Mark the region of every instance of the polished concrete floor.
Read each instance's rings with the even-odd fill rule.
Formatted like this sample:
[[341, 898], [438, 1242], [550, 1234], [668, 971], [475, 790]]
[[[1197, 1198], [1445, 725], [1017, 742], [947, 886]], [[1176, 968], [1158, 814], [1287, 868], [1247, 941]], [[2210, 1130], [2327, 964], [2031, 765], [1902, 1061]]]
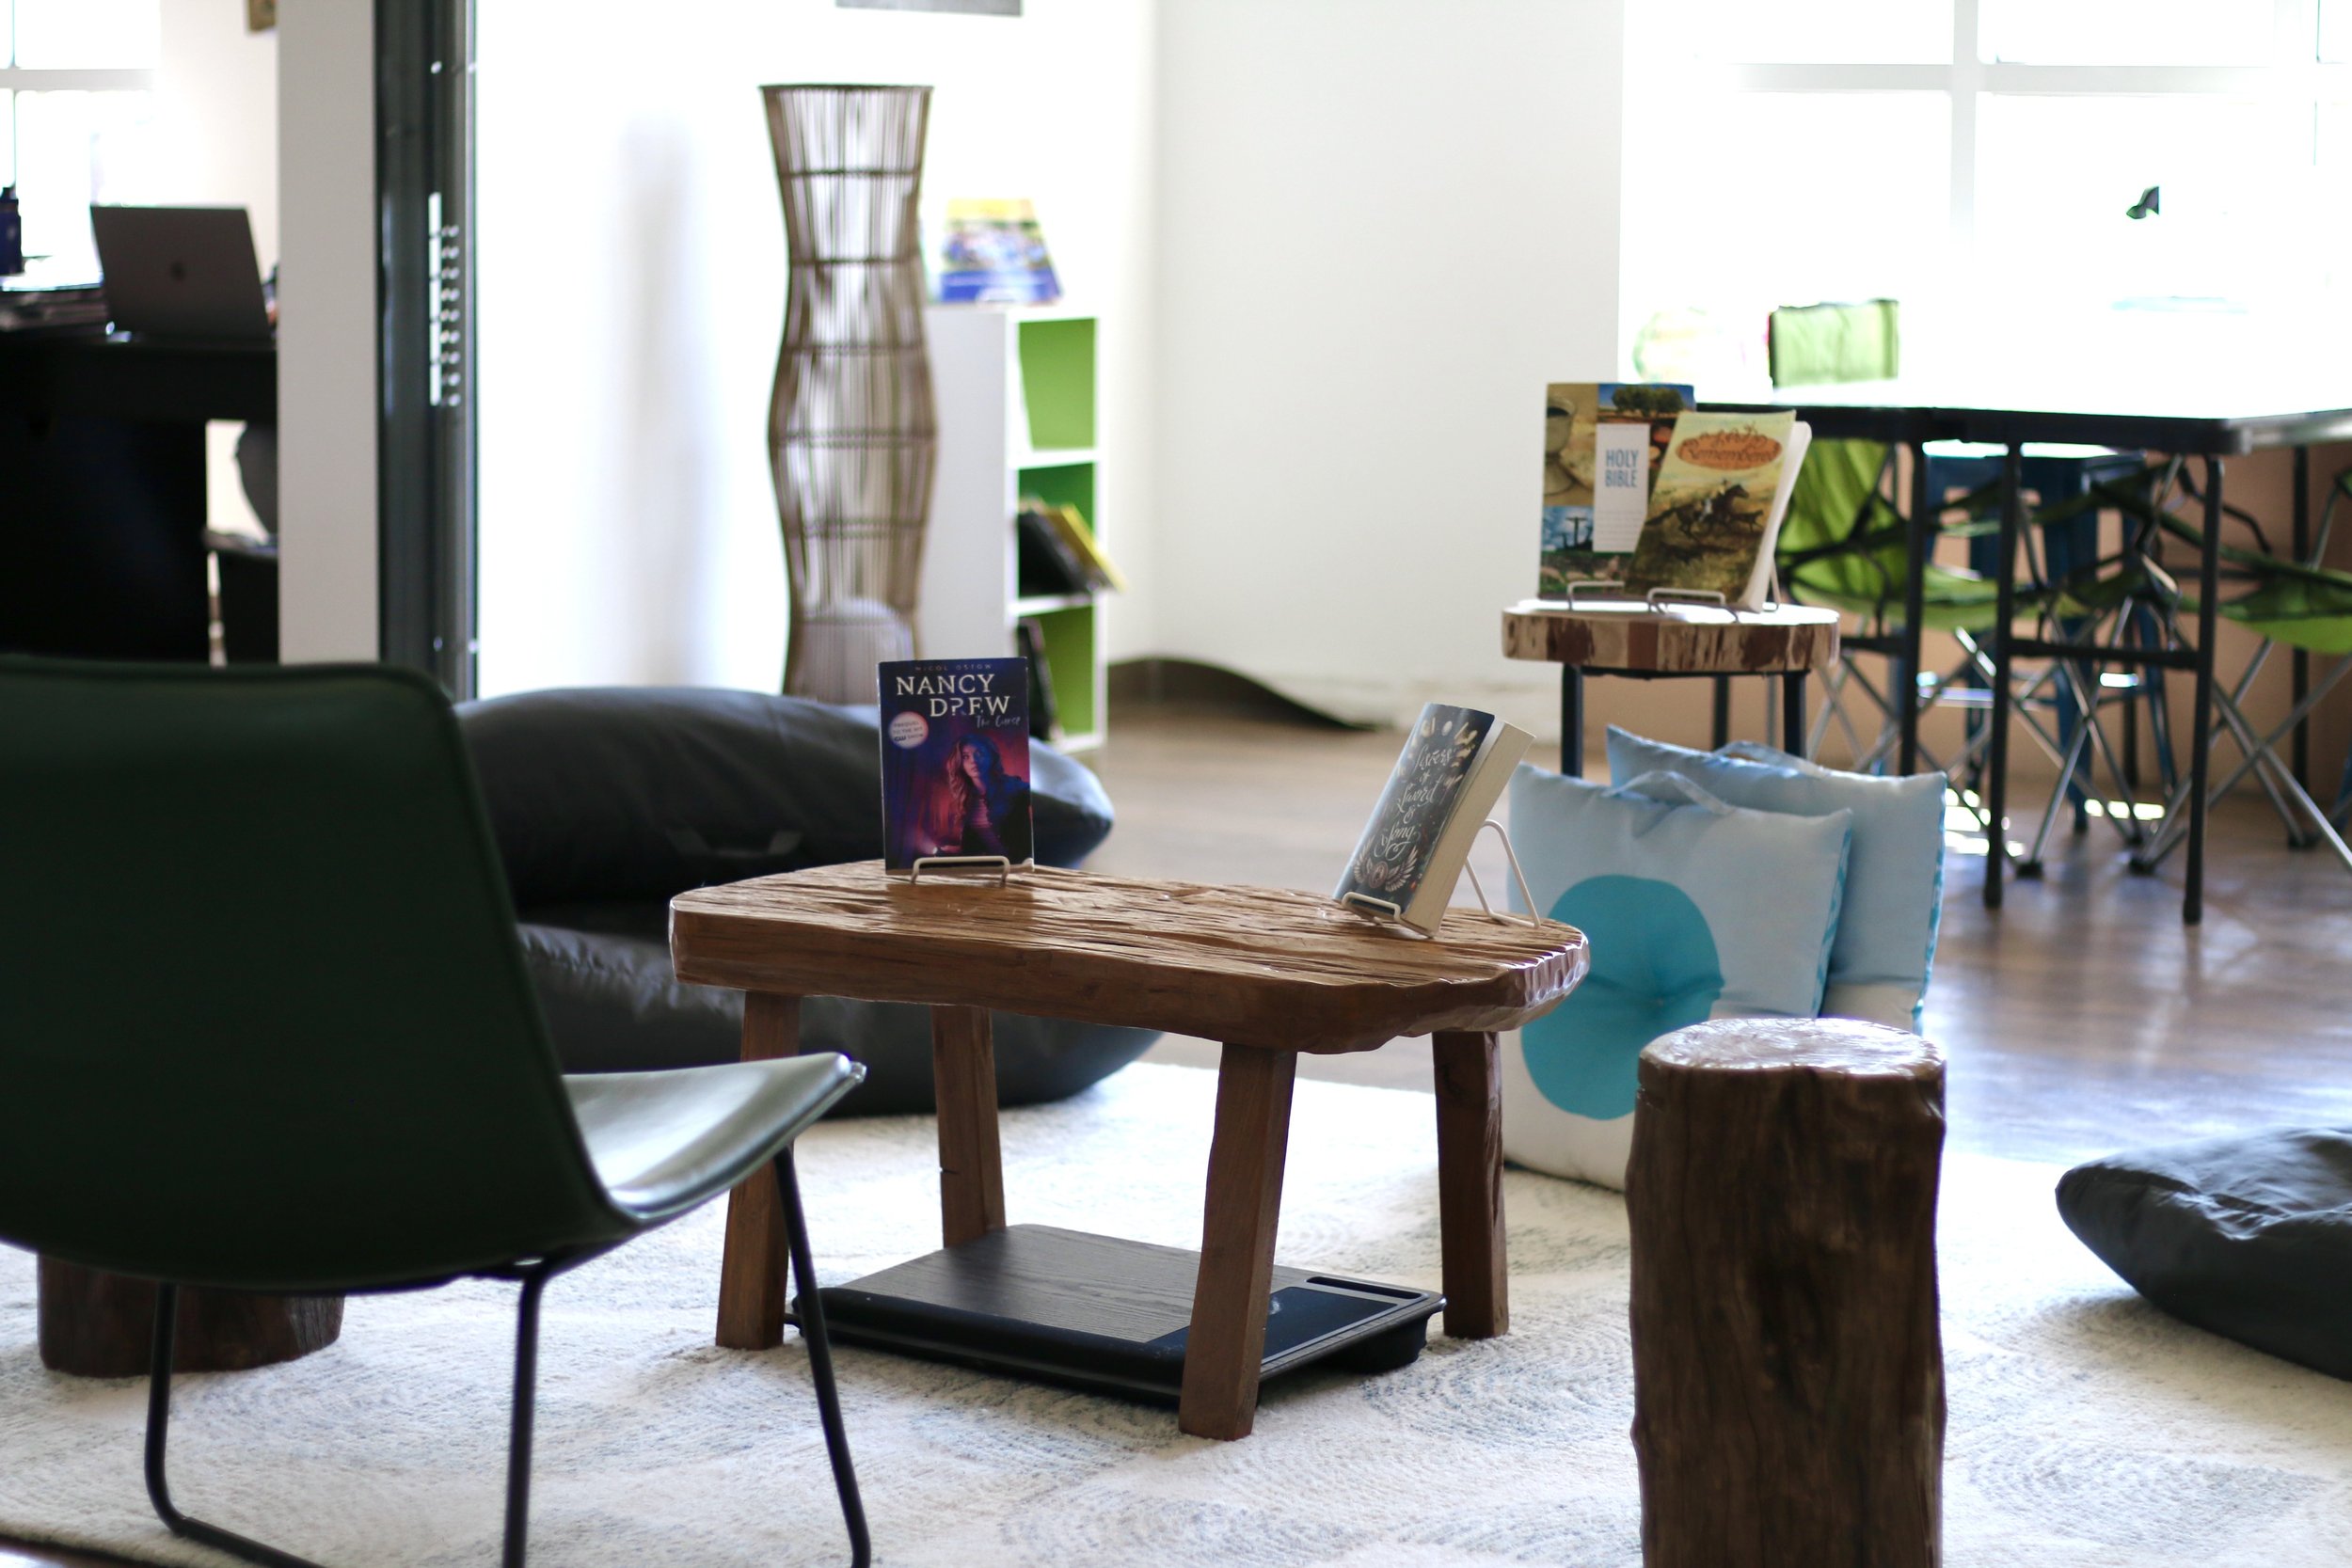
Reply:
[[[2063, 1164], [2123, 1147], [2281, 1122], [2352, 1124], [2352, 875], [2326, 853], [2291, 853], [2268, 807], [2253, 797], [2218, 813], [2209, 857], [2206, 920], [2198, 928], [2181, 926], [2177, 864], [2156, 879], [2133, 876], [2107, 828], [2056, 844], [2045, 879], [2013, 885], [2001, 911], [1980, 907], [1981, 861], [1955, 854], [1947, 866], [1946, 911], [1924, 1029], [1948, 1052], [1950, 1134], [1954, 1148]], [[1118, 806], [1120, 826], [1093, 864], [1133, 874], [1330, 889], [1396, 756], [1398, 736], [1329, 728], [1274, 714], [1167, 704], [1120, 709], [1108, 746], [1093, 758]], [[1426, 1041], [1401, 1041], [1360, 1056], [1303, 1058], [1305, 1074], [1426, 1090], [1429, 1069]], [[110, 1560], [0, 1542], [0, 1568], [76, 1568]], [[1152, 1059], [1209, 1067], [1217, 1059], [1213, 1042], [1168, 1038]], [[1495, 892], [1504, 869], [1491, 844], [1473, 861]]]
[[[1981, 907], [1982, 858], [1955, 852], [1947, 859], [1946, 905], [1923, 1030], [1947, 1051], [1950, 1136], [1955, 1148], [2066, 1164], [2120, 1148], [2280, 1122], [2352, 1123], [2352, 875], [2328, 852], [2291, 852], [2268, 806], [2252, 795], [2217, 812], [2209, 845], [2205, 921], [2193, 928], [2181, 925], [2178, 855], [2154, 878], [2129, 873], [2114, 830], [2095, 821], [2082, 836], [2053, 838], [2045, 878], [2012, 884], [1999, 911]], [[1119, 809], [1119, 827], [1093, 864], [1122, 872], [1330, 889], [1395, 757], [1399, 737], [1194, 705], [1124, 708], [1096, 763]], [[1363, 1056], [1304, 1058], [1304, 1073], [1400, 1086], [1427, 1087], [1427, 1042], [1407, 1040]], [[1211, 1042], [1168, 1039], [1154, 1059], [1214, 1065]], [[1494, 893], [1504, 871], [1490, 839], [1474, 863]]]

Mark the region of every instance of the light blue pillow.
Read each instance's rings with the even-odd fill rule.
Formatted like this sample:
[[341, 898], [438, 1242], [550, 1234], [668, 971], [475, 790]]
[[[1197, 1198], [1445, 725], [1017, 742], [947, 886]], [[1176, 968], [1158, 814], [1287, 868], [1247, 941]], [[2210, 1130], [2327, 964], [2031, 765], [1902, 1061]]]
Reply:
[[1537, 1169], [1620, 1187], [1629, 1145], [1639, 1053], [1658, 1036], [1711, 1017], [1816, 1016], [1838, 916], [1851, 817], [1845, 812], [1803, 820], [1729, 806], [1684, 778], [1664, 771], [1613, 788], [1521, 765], [1510, 784], [1510, 831], [1538, 910], [1584, 930], [1593, 944], [1589, 975], [1558, 1008], [1505, 1039], [1502, 1132], [1506, 1156]]
[[1916, 1032], [1931, 971], [1940, 918], [1944, 860], [1943, 818], [1946, 780], [1940, 772], [1891, 778], [1835, 770], [1754, 742], [1735, 742], [1716, 752], [1702, 752], [1642, 737], [1612, 726], [1607, 736], [1612, 778], [1630, 778], [1663, 769], [1690, 778], [1709, 793], [1734, 805], [1805, 817], [1850, 809], [1853, 832], [1845, 911], [1833, 947], [1823, 1014], [1860, 1019]]

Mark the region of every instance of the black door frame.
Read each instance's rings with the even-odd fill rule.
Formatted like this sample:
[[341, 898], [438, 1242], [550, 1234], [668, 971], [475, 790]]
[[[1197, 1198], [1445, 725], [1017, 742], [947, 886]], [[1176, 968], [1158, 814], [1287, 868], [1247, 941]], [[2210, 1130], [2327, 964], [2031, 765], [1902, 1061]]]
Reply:
[[426, 670], [459, 701], [474, 695], [476, 663], [476, 459], [472, 139], [474, 50], [472, 0], [374, 0], [379, 341], [379, 653], [383, 660]]

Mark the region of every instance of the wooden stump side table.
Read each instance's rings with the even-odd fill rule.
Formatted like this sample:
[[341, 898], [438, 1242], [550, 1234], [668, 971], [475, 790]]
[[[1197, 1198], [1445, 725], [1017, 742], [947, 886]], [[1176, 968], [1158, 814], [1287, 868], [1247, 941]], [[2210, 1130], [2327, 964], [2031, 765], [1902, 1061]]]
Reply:
[[1582, 776], [1583, 678], [1590, 673], [1645, 679], [1713, 677], [1716, 683], [1712, 744], [1722, 746], [1728, 737], [1727, 679], [1735, 675], [1781, 676], [1783, 684], [1783, 728], [1786, 750], [1803, 753], [1805, 719], [1804, 679], [1809, 671], [1828, 668], [1839, 655], [1839, 617], [1831, 610], [1785, 604], [1762, 611], [1730, 610], [1701, 605], [1651, 608], [1636, 601], [1525, 601], [1502, 611], [1502, 651], [1508, 658], [1562, 665], [1562, 772], [1573, 777]]
[[[1143, 1282], [1180, 1266], [1192, 1276], [1189, 1302], [1154, 1343], [1181, 1364], [1179, 1425], [1191, 1434], [1232, 1440], [1251, 1432], [1276, 1289], [1311, 1278], [1272, 1263], [1297, 1053], [1368, 1051], [1399, 1037], [1435, 1035], [1444, 1311], [1450, 1335], [1485, 1338], [1507, 1329], [1497, 1034], [1549, 1011], [1584, 975], [1587, 943], [1573, 927], [1454, 911], [1432, 942], [1380, 928], [1312, 895], [1030, 868], [1003, 885], [895, 879], [865, 862], [681, 894], [670, 906], [673, 960], [681, 980], [746, 990], [743, 1055], [760, 1059], [796, 1051], [799, 997], [823, 994], [932, 1006], [944, 1250], [857, 1284], [961, 1275], [966, 1303], [976, 1276], [1046, 1256], [1077, 1259], [1119, 1248], [1125, 1278]], [[1223, 1040], [1200, 1255], [1035, 1227], [1007, 1227], [989, 1022], [991, 1009], [1154, 1029]], [[731, 1198], [719, 1311], [718, 1342], [744, 1349], [779, 1343], [786, 1303], [784, 1252], [772, 1178], [765, 1173], [738, 1188]], [[1110, 1342], [1085, 1312], [1165, 1326], [1140, 1288], [1120, 1302], [1108, 1291], [1058, 1326]], [[1031, 1275], [1024, 1302], [1054, 1295]], [[851, 1334], [827, 1290], [828, 1322]], [[941, 1338], [922, 1353], [956, 1356], [956, 1346]]]

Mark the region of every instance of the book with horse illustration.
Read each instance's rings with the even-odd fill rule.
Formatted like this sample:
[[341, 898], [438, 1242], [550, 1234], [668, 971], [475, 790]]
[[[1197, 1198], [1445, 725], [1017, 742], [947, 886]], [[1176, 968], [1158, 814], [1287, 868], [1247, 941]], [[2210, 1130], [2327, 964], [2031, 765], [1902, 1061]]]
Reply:
[[1650, 496], [1648, 511], [1624, 578], [1628, 592], [1639, 594], [1661, 589], [1720, 595], [1729, 608], [1759, 610], [1772, 597], [1775, 544], [1810, 437], [1810, 429], [1789, 411], [1731, 414], [1690, 411], [1677, 416]]

